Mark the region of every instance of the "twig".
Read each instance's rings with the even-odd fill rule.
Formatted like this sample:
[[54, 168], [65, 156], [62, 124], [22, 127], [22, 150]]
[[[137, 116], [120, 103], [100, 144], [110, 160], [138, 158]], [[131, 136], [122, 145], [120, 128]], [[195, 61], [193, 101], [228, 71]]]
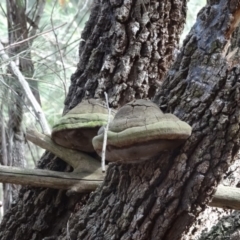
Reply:
[[[75, 43], [77, 44], [72, 47], [73, 48], [69, 50], [67, 50], [69, 51], [65, 53], [71, 52], [70, 51], [75, 48], [76, 48], [76, 47], [79, 43], [79, 41], [86, 41], [80, 38], [77, 39], [67, 45], [68, 47], [73, 44]], [[49, 55], [43, 56], [42, 57], [39, 53], [39, 55], [41, 58], [42, 59], [47, 59], [52, 56], [55, 56], [55, 52], [56, 53], [59, 51], [57, 50], [53, 52], [52, 51]], [[66, 47], [66, 43], [64, 46], [60, 48], [60, 50], [64, 50]], [[36, 50], [34, 53], [37, 54]]]
[[66, 230], [67, 240], [71, 240], [69, 228], [69, 221], [72, 216], [72, 212], [67, 222], [67, 229]]
[[[35, 150], [39, 156], [39, 153], [36, 145], [32, 144], [33, 145], [31, 148], [30, 143], [31, 142], [27, 141], [26, 136], [24, 136], [26, 144], [27, 144], [28, 150], [30, 152], [31, 158], [33, 161], [35, 168], [37, 165], [37, 160], [35, 159], [34, 152], [33, 151]], [[32, 149], [34, 145], [35, 149], [33, 150]]]
[[62, 53], [60, 49], [59, 44], [58, 37], [54, 29], [53, 16], [52, 18], [54, 10], [54, 9], [57, 2], [56, 0], [52, 9], [51, 16], [51, 18], [50, 18], [53, 31], [53, 32], [56, 42], [57, 49], [59, 53], [60, 58], [62, 65], [63, 72], [64, 76], [64, 79], [62, 80], [65, 96], [65, 98], [67, 93], [66, 86], [66, 82], [65, 82], [67, 77], [66, 76], [65, 66], [64, 63]]
[[103, 141], [102, 156], [102, 162], [101, 160], [102, 167], [102, 172], [105, 172], [106, 171], [105, 166], [105, 160], [106, 150], [107, 138], [107, 134], [109, 126], [111, 113], [111, 108], [109, 108], [108, 97], [107, 93], [105, 91], [104, 93], [106, 101], [106, 103], [108, 110], [108, 119], [106, 127], [104, 127], [104, 137]]
[[[16, 91], [10, 86], [5, 82], [3, 78], [0, 78], [0, 81], [6, 88], [11, 90], [11, 93], [15, 94], [16, 97], [18, 97], [18, 95]], [[18, 98], [18, 100], [22, 102], [28, 110], [33, 117], [35, 116], [31, 109], [29, 107], [23, 100], [24, 99]], [[6, 99], [5, 100], [9, 98], [5, 97], [2, 97], [2, 99]], [[0, 75], [4, 75], [8, 76], [8, 74], [0, 74]], [[10, 74], [9, 75], [10, 77]]]
[[8, 61], [12, 72], [15, 75], [22, 86], [23, 90], [24, 90], [27, 97], [31, 103], [33, 107], [38, 120], [44, 133], [49, 134], [51, 133], [50, 126], [49, 128], [48, 123], [42, 110], [41, 107], [35, 98], [27, 82], [19, 69], [13, 61], [9, 61], [9, 56], [4, 52], [4, 48], [2, 44], [0, 42], [0, 56], [4, 61]]
[[[25, 77], [26, 80], [29, 80], [39, 82], [45, 84], [49, 84], [50, 86], [49, 88], [53, 86], [54, 88], [52, 89], [57, 89], [57, 87], [60, 91], [62, 88], [56, 84], [52, 83], [50, 83], [50, 82], [46, 80], [42, 80], [42, 79], [40, 80], [36, 78], [29, 77]], [[0, 80], [7, 88], [11, 89], [11, 91], [13, 91], [15, 90], [10, 87], [12, 86], [7, 85], [3, 80], [1, 77]], [[5, 73], [0, 73], [0, 76], [7, 77], [11, 77], [11, 74]], [[13, 93], [17, 95], [17, 93], [15, 92]], [[50, 70], [52, 70], [51, 68]]]
[[3, 7], [2, 8], [2, 4], [0, 2], [0, 7], [2, 11], [5, 18], [7, 19], [7, 15]]
[[[35, 35], [38, 28], [38, 25], [40, 21], [41, 17], [43, 13], [46, 2], [47, 1], [37, 1], [36, 4], [35, 12], [34, 12], [32, 20], [34, 24], [34, 26], [32, 26], [32, 31], [31, 29], [29, 36], [30, 34], [30, 38], [31, 37]], [[26, 15], [29, 16], [29, 13]]]
[[[85, 11], [83, 15], [82, 15], [80, 20], [78, 21], [77, 25], [74, 30], [73, 30], [71, 35], [67, 41], [66, 40], [65, 44], [68, 48], [69, 44], [69, 41], [72, 39], [73, 35], [76, 31], [80, 24], [86, 16], [90, 9], [90, 7], [88, 7], [87, 11]], [[65, 56], [66, 54], [66, 49], [65, 47], [64, 54]], [[85, 7], [84, 5], [83, 9], [81, 9], [81, 11], [86, 8]], [[86, 4], [85, 4], [86, 6], [88, 2], [86, 0]], [[70, 27], [69, 27], [65, 29], [70, 29]], [[77, 12], [76, 16], [78, 14]]]
[[[48, 29], [50, 30], [46, 30], [45, 32], [42, 32], [30, 37], [23, 40], [15, 43], [13, 44], [11, 44], [2, 49], [3, 50], [5, 50], [11, 47], [19, 45], [32, 39], [45, 34], [49, 32], [53, 31], [53, 29]], [[65, 25], [67, 23], [64, 23], [54, 28], [54, 30], [55, 30]]]
[[[66, 27], [65, 34], [61, 36], [63, 36], [61, 40], [63, 40], [66, 35], [67, 37], [67, 33], [68, 34], [70, 29], [71, 29], [73, 24], [77, 18], [77, 16], [78, 18], [81, 11], [82, 13], [84, 9], [85, 11], [86, 6], [87, 8], [88, 2], [90, 0], [85, 0], [85, 1], [83, 4], [82, 1], [79, 1], [77, 7], [78, 10], [73, 17], [71, 21], [71, 23], [70, 21]], [[80, 6], [80, 5], [83, 5], [81, 9]], [[69, 41], [68, 39], [67, 43]]]

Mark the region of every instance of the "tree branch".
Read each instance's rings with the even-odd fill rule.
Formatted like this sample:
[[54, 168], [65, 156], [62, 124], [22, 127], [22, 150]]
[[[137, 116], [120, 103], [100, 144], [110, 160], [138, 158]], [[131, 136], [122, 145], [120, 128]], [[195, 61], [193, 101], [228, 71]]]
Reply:
[[209, 206], [222, 208], [226, 208], [231, 209], [240, 210], [240, 188], [232, 187], [226, 187], [221, 185], [219, 186], [218, 186], [217, 190], [212, 200], [209, 204]]
[[[104, 176], [100, 171], [93, 172], [91, 175], [85, 172], [77, 173], [59, 172], [47, 170], [35, 169], [25, 169], [14, 167], [0, 166], [0, 182], [4, 183], [8, 183], [24, 185], [30, 185], [36, 187], [42, 187], [58, 189], [70, 190], [70, 192], [88, 192], [93, 191], [103, 182]], [[231, 187], [219, 186], [209, 206], [222, 208], [226, 208], [231, 209], [240, 210], [240, 188]]]
[[14, 62], [10, 60], [7, 54], [5, 53], [3, 45], [0, 42], [0, 57], [5, 61], [9, 61], [9, 65], [13, 74], [16, 76], [23, 89], [25, 92], [26, 97], [28, 98], [32, 105], [35, 113], [40, 123], [42, 129], [44, 133], [49, 134], [51, 133], [50, 126], [49, 128], [48, 123], [42, 110], [41, 107], [35, 98], [27, 82], [19, 69]]
[[0, 182], [4, 183], [8, 183], [24, 185], [30, 185], [36, 187], [42, 187], [60, 189], [67, 189], [65, 190], [72, 189], [76, 192], [86, 192], [93, 191], [97, 188], [99, 184], [101, 184], [104, 177], [103, 174], [99, 174], [98, 172], [93, 172], [92, 174], [88, 174], [84, 172], [76, 174], [76, 173], [57, 172], [48, 170], [32, 169], [25, 169], [14, 167], [0, 166]]
[[38, 146], [51, 152], [66, 162], [74, 168], [75, 173], [84, 171], [89, 173], [93, 172], [97, 170], [101, 171], [100, 168], [100, 161], [97, 160], [86, 154], [79, 151], [74, 150], [63, 147], [55, 143], [51, 140], [50, 136], [43, 134], [40, 133], [34, 130], [28, 130], [26, 134], [26, 138], [30, 141]]

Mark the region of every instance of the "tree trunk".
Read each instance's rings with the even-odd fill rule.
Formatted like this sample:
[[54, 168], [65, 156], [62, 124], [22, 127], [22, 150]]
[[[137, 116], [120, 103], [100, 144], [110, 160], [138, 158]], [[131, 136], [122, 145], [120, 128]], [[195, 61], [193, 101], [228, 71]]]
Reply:
[[171, 63], [174, 51], [178, 46], [179, 36], [183, 28], [186, 16], [186, 1], [175, 0], [171, 2], [167, 0], [150, 2], [149, 0], [122, 1], [116, 0], [103, 0], [102, 4], [98, 3], [93, 7], [90, 18], [83, 31], [79, 49], [79, 56], [80, 58], [77, 71], [72, 76], [72, 82], [65, 102], [66, 106], [66, 111], [74, 106], [85, 97], [90, 98], [92, 97], [104, 99], [104, 90], [108, 93], [110, 106], [115, 108], [124, 104], [136, 98], [149, 98], [153, 97], [159, 85], [161, 80]]
[[[207, 207], [205, 211], [200, 214], [194, 224], [191, 228], [188, 234], [183, 238], [184, 240], [199, 239], [203, 240], [206, 239], [210, 240], [213, 239], [221, 240], [228, 239], [239, 239], [239, 225], [238, 221], [239, 217], [239, 211], [232, 210], [219, 208]], [[238, 155], [236, 157], [236, 161], [232, 164], [228, 170], [224, 175], [222, 180], [222, 184], [226, 186], [234, 186], [233, 190], [239, 188], [240, 178], [240, 156], [238, 151]], [[239, 49], [240, 29], [239, 25], [236, 30], [232, 33], [231, 43], [227, 53], [227, 58], [230, 64], [230, 66], [235, 64], [239, 64], [239, 59], [240, 53]], [[226, 205], [226, 201], [224, 204]]]
[[[103, 97], [104, 90], [108, 93], [111, 106], [116, 107], [135, 98], [143, 98], [155, 96], [154, 100], [163, 111], [173, 113], [193, 127], [193, 133], [184, 146], [172, 152], [163, 153], [155, 159], [139, 164], [132, 165], [110, 164], [103, 184], [92, 194], [84, 207], [87, 195], [67, 197], [63, 191], [25, 189], [21, 191], [17, 205], [8, 212], [1, 225], [0, 239], [45, 239], [68, 239], [110, 239], [114, 240], [125, 239], [160, 239], [169, 240], [180, 239], [184, 232], [188, 229], [211, 198], [217, 184], [228, 167], [239, 148], [239, 85], [238, 80], [240, 72], [238, 66], [230, 66], [224, 54], [227, 41], [238, 22], [240, 7], [239, 1], [212, 0], [199, 14], [197, 22], [188, 36], [181, 51], [163, 83], [160, 91], [155, 95], [159, 80], [165, 73], [167, 55], [171, 58], [174, 48], [177, 44], [185, 17], [186, 1], [128, 1], [108, 0], [96, 3], [83, 33], [79, 51], [80, 59], [77, 71], [72, 77], [72, 82], [66, 102], [65, 112], [86, 97]], [[66, 166], [59, 161], [49, 161], [53, 156], [47, 153], [39, 164], [39, 168], [62, 169]], [[70, 214], [74, 207], [74, 214]], [[63, 225], [65, 229], [61, 232]]]
[[185, 41], [183, 48], [174, 65], [164, 82], [160, 91], [154, 99], [164, 111], [173, 113], [193, 126], [193, 134], [185, 145], [178, 152], [163, 154], [158, 159], [136, 166], [111, 165], [104, 183], [100, 189], [92, 195], [88, 203], [74, 220], [70, 221], [70, 238], [75, 239], [128, 239], [129, 235], [133, 239], [179, 239], [184, 231], [192, 224], [198, 214], [203, 210], [205, 205], [210, 199], [216, 185], [220, 180], [239, 148], [238, 139], [239, 122], [238, 117], [239, 111], [238, 107], [239, 102], [238, 87], [238, 67], [230, 68], [224, 54], [227, 41], [238, 20], [237, 13], [239, 6], [230, 2], [216, 1], [206, 8], [199, 15], [197, 23]]
[[[144, 6], [138, 2], [130, 2], [126, 1], [123, 5], [120, 1], [103, 1], [102, 5], [100, 1], [96, 2], [89, 21], [82, 35], [83, 40], [80, 44], [80, 60], [78, 68], [76, 72], [72, 77], [72, 83], [66, 103], [66, 110], [73, 107], [85, 97], [99, 96], [102, 97], [104, 90], [108, 92], [111, 106], [117, 106], [122, 104], [137, 97], [142, 97], [153, 96], [160, 82], [158, 82], [165, 73], [170, 64], [174, 49], [178, 43], [180, 34], [185, 20], [186, 10], [186, 1], [177, 1], [170, 3], [166, 0], [160, 3], [156, 2], [150, 4], [145, 2]], [[88, 195], [78, 196], [81, 200], [78, 204], [74, 198], [75, 197], [67, 198], [64, 192], [53, 190], [43, 190], [23, 189], [20, 194], [18, 204], [9, 211], [3, 220], [2, 224], [0, 236], [6, 239], [17, 239], [20, 235], [22, 239], [41, 239], [45, 236], [53, 235], [59, 232], [66, 224], [70, 213], [68, 209], [79, 208], [85, 201]], [[65, 169], [65, 164], [58, 161], [49, 161], [53, 157], [47, 153], [39, 163], [39, 168], [47, 168], [60, 171]], [[46, 199], [49, 203], [48, 205], [40, 204], [37, 199]], [[58, 225], [52, 220], [61, 217], [62, 221]], [[140, 17], [143, 13], [145, 17], [151, 16], [150, 21]], [[19, 214], [24, 217], [18, 219]], [[34, 200], [34, 205], [29, 204]], [[35, 208], [28, 208], [32, 205]], [[17, 224], [12, 225], [13, 221]], [[146, 8], [149, 12], [147, 15]], [[138, 83], [135, 78], [139, 79]], [[110, 80], [114, 77], [114, 81]]]
[[[227, 209], [213, 207], [207, 206], [204, 212], [200, 213], [194, 224], [191, 227], [187, 234], [182, 238], [183, 240], [202, 239], [234, 239], [234, 235], [238, 234], [238, 229], [237, 224], [233, 224], [233, 219], [237, 219], [238, 215], [238, 211]], [[237, 188], [239, 187], [240, 179], [240, 152], [238, 152], [235, 162], [231, 165], [227, 172], [223, 176], [221, 183], [225, 186], [231, 186]], [[230, 65], [239, 64], [239, 59], [240, 53], [239, 48], [240, 30], [240, 26], [238, 26], [232, 35], [231, 39], [231, 43], [227, 52], [227, 58]], [[225, 204], [226, 207], [226, 201]]]
[[[30, 19], [26, 14], [27, 5], [26, 1], [16, 1], [11, 0], [7, 1], [6, 0], [7, 8], [8, 30], [9, 42], [10, 47], [8, 49], [8, 53], [10, 57], [15, 57], [15, 60], [18, 64], [21, 71], [26, 77], [31, 78], [34, 72], [30, 49], [32, 42], [27, 40], [30, 34], [35, 34], [36, 29], [30, 28], [27, 21]], [[23, 167], [26, 165], [25, 160], [25, 144], [24, 135], [22, 129], [22, 124], [23, 112], [25, 97], [23, 90], [18, 81], [10, 69], [9, 70], [11, 76], [9, 79], [9, 97], [11, 102], [8, 106], [9, 110], [7, 133], [6, 136], [8, 137], [7, 142], [8, 157], [5, 165]], [[20, 186], [13, 184], [4, 184], [4, 211], [11, 207], [11, 204], [15, 204], [18, 197], [18, 193]], [[35, 6], [36, 17], [32, 20], [38, 25], [44, 4], [43, 1], [39, 1]], [[36, 80], [29, 83], [33, 89], [31, 89], [37, 100], [40, 104], [40, 96], [38, 90], [38, 86]], [[26, 39], [20, 44], [16, 43], [20, 41]], [[3, 106], [7, 101], [2, 103]], [[2, 146], [3, 149], [6, 146]], [[33, 12], [34, 8], [31, 9]]]
[[[10, 90], [9, 88], [9, 94], [12, 104], [8, 105], [9, 111], [8, 132], [7, 136], [8, 136], [8, 153], [7, 166], [14, 166], [25, 167], [25, 161], [24, 154], [25, 156], [24, 140], [22, 128], [23, 109], [24, 95], [22, 90], [20, 86], [14, 77], [15, 76], [9, 76], [9, 84], [13, 88]], [[25, 18], [25, 8], [19, 1], [18, 4], [11, 0], [7, 2], [7, 10], [8, 28], [9, 44], [13, 44], [21, 39], [25, 36], [27, 32], [27, 28]], [[4, 211], [6, 211], [17, 201], [18, 193], [20, 186], [13, 184], [3, 184], [4, 198]], [[17, 47], [9, 49], [9, 56], [14, 56], [18, 55], [21, 51], [21, 47]], [[21, 67], [21, 60], [19, 60], [19, 64]], [[9, 70], [10, 75], [12, 70]], [[16, 63], [18, 61], [15, 59]]]

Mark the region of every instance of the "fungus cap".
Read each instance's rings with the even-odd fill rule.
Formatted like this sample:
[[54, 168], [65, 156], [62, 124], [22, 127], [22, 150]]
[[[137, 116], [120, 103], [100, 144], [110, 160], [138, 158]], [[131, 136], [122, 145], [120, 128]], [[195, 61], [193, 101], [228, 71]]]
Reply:
[[[106, 125], [108, 117], [108, 110], [102, 101], [94, 99], [87, 99], [89, 100], [84, 100], [62, 117], [57, 124], [53, 126], [52, 135], [52, 140], [58, 144], [67, 148], [74, 149], [87, 152], [93, 152], [94, 150], [92, 143], [92, 138], [97, 135], [98, 130], [101, 126]], [[113, 115], [111, 115], [110, 118], [113, 119]]]
[[[106, 159], [109, 161], [127, 163], [134, 163], [144, 161], [153, 158], [161, 152], [170, 150], [175, 148], [182, 144], [191, 134], [191, 127], [186, 123], [182, 121], [173, 114], [165, 114], [159, 109], [157, 105], [148, 100], [141, 100], [143, 99], [133, 101], [121, 107], [115, 116], [113, 121], [109, 126], [109, 130], [107, 136]], [[101, 157], [104, 131], [100, 130], [97, 136], [93, 138], [93, 147]]]

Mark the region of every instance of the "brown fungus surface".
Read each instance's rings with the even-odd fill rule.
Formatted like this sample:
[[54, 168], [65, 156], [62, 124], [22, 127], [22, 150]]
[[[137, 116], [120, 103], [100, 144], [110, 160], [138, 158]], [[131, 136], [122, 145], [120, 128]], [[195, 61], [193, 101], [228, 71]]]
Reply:
[[[93, 99], [89, 99], [83, 101], [65, 115], [60, 120], [53, 128], [52, 133], [52, 137], [53, 141], [60, 145], [70, 149], [74, 149], [87, 152], [94, 152], [92, 144], [92, 138], [97, 135], [98, 130], [101, 126], [106, 125], [108, 117], [108, 110], [103, 101]], [[110, 118], [113, 119], [113, 116]]]
[[[132, 163], [141, 162], [156, 156], [161, 152], [171, 150], [182, 144], [191, 134], [191, 127], [186, 123], [182, 121], [172, 114], [165, 114], [159, 109], [157, 105], [148, 100], [141, 99], [130, 102], [119, 109], [113, 121], [109, 126], [106, 153], [106, 159], [113, 162]], [[99, 131], [98, 136], [93, 138], [93, 144], [94, 148], [99, 155], [101, 155], [103, 142], [103, 132]]]

